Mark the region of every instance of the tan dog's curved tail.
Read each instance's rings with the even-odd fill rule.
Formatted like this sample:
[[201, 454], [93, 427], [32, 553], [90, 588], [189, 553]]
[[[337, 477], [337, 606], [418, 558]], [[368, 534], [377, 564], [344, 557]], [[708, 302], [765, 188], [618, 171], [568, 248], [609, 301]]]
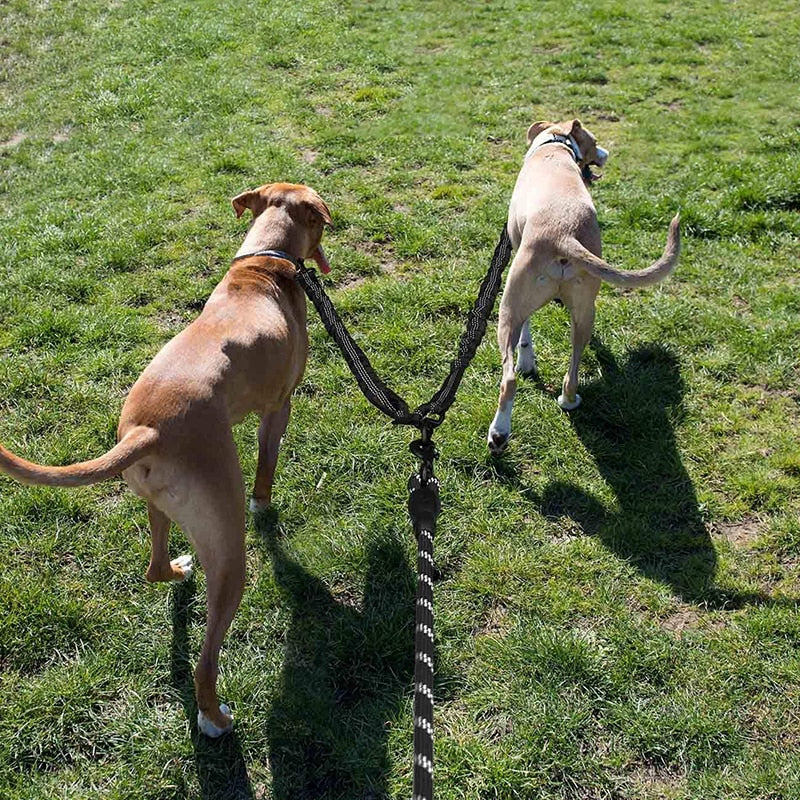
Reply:
[[143, 426], [137, 426], [129, 431], [118, 444], [105, 454], [95, 459], [66, 466], [46, 466], [26, 461], [0, 445], [0, 470], [24, 484], [72, 487], [92, 484], [118, 475], [153, 450], [158, 440], [158, 430]]
[[661, 257], [646, 269], [628, 271], [617, 269], [589, 251], [576, 239], [568, 239], [560, 241], [557, 249], [575, 266], [581, 268], [598, 278], [615, 285], [629, 287], [638, 287], [651, 285], [660, 281], [670, 274], [678, 262], [680, 249], [680, 215], [676, 214], [670, 225], [666, 246]]

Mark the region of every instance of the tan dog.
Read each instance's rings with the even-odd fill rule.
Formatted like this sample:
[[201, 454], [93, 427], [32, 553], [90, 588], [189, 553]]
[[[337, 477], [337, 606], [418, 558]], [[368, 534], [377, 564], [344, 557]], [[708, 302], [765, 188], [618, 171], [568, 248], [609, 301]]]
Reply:
[[233, 725], [228, 707], [219, 705], [216, 690], [219, 648], [241, 600], [245, 578], [245, 526], [243, 477], [230, 427], [253, 411], [260, 416], [258, 463], [251, 507], [264, 509], [270, 502], [278, 450], [289, 418], [291, 394], [303, 375], [307, 356], [306, 299], [294, 276], [296, 259], [314, 258], [325, 273], [329, 268], [320, 244], [324, 227], [332, 222], [327, 206], [311, 188], [280, 182], [238, 195], [232, 202], [238, 217], [249, 207], [255, 218], [227, 274], [211, 294], [200, 316], [157, 354], [130, 391], [121, 413], [117, 445], [98, 459], [63, 467], [49, 467], [27, 462], [0, 446], [0, 469], [24, 483], [57, 486], [87, 485], [122, 473], [133, 492], [147, 499], [153, 550], [146, 576], [149, 581], [183, 581], [192, 571], [191, 555], [169, 561], [167, 539], [171, 519], [186, 532], [207, 574], [207, 628], [195, 676], [199, 728], [208, 736], [219, 736]]
[[531, 314], [551, 300], [559, 298], [570, 311], [572, 351], [570, 365], [557, 403], [565, 410], [575, 409], [582, 402], [577, 392], [579, 365], [582, 353], [591, 336], [595, 313], [595, 300], [603, 280], [618, 285], [633, 287], [656, 283], [668, 275], [677, 264], [680, 248], [679, 215], [672, 220], [665, 249], [661, 258], [646, 269], [635, 271], [619, 271], [602, 260], [600, 231], [594, 206], [586, 186], [596, 177], [591, 173], [590, 165], [604, 166], [608, 153], [596, 144], [595, 137], [576, 120], [563, 123], [536, 122], [528, 130], [529, 149], [514, 189], [509, 208], [508, 229], [512, 244], [517, 251], [510, 269], [499, 312], [498, 342], [502, 357], [503, 373], [498, 409], [488, 433], [488, 446], [495, 454], [504, 450], [511, 430], [511, 415], [516, 388], [514, 350], [518, 344], [519, 353], [516, 371], [528, 375], [536, 373], [537, 366], [530, 335], [529, 320]]

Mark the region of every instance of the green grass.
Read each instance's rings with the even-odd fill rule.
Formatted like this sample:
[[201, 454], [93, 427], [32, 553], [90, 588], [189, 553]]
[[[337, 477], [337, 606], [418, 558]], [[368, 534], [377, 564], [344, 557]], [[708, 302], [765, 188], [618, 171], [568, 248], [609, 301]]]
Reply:
[[[502, 461], [491, 460], [483, 442], [495, 408], [500, 369], [492, 324], [438, 438], [444, 509], [437, 539], [437, 798], [786, 799], [800, 796], [800, 389], [800, 114], [797, 5], [789, 2], [495, 3], [276, 3], [14, 0], [4, 3], [0, 84], [0, 441], [29, 458], [57, 464], [95, 456], [111, 446], [123, 396], [157, 349], [196, 315], [244, 236], [228, 198], [271, 179], [308, 182], [330, 203], [336, 226], [325, 241], [333, 267], [329, 286], [344, 319], [389, 382], [415, 405], [438, 389], [500, 230], [532, 120], [579, 116], [612, 155], [594, 194], [609, 261], [632, 269], [660, 254], [670, 216], [681, 209], [685, 248], [676, 275], [651, 291], [601, 290], [594, 339], [583, 362], [583, 407], [567, 417], [554, 402], [569, 352], [566, 312], [552, 305], [533, 318], [542, 380], [520, 384], [510, 448]], [[222, 653], [220, 694], [236, 711], [235, 734], [215, 743], [196, 735], [191, 677], [204, 625], [204, 580], [173, 589], [144, 583], [149, 543], [145, 508], [117, 482], [72, 491], [22, 487], [0, 477], [0, 795], [5, 798], [398, 798], [410, 795], [413, 544], [405, 514], [409, 431], [393, 428], [365, 402], [319, 322], [311, 319], [311, 359], [282, 451], [273, 518], [248, 523], [248, 589]], [[255, 467], [255, 421], [236, 430], [244, 469], [250, 481]], [[176, 555], [188, 546], [176, 530], [170, 543]]]

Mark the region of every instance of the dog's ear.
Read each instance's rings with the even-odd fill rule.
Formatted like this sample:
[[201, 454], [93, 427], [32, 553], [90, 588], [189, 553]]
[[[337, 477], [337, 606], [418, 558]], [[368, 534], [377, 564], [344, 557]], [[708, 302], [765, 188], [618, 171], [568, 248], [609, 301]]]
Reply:
[[583, 129], [581, 121], [577, 119], [573, 119], [571, 124], [570, 131], [569, 135], [574, 136]]
[[527, 142], [529, 146], [538, 135], [553, 125], [553, 123], [546, 121], [539, 121], [532, 124], [527, 131]]
[[258, 210], [264, 203], [263, 198], [258, 190], [250, 190], [242, 193], [233, 198], [231, 202], [236, 213], [237, 218], [241, 217], [245, 210], [249, 208], [255, 216]]
[[315, 216], [320, 217], [325, 225], [332, 227], [333, 223], [330, 212], [326, 204], [314, 190], [307, 187], [307, 191], [304, 193], [303, 200], [311, 215], [310, 220]]

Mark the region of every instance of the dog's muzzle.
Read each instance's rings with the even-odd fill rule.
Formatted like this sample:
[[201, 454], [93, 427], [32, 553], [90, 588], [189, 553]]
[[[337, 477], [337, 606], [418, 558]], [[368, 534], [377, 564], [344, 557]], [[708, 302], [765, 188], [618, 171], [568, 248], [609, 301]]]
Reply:
[[598, 146], [596, 149], [596, 157], [592, 163], [602, 168], [605, 164], [607, 160], [609, 153], [603, 148]]

